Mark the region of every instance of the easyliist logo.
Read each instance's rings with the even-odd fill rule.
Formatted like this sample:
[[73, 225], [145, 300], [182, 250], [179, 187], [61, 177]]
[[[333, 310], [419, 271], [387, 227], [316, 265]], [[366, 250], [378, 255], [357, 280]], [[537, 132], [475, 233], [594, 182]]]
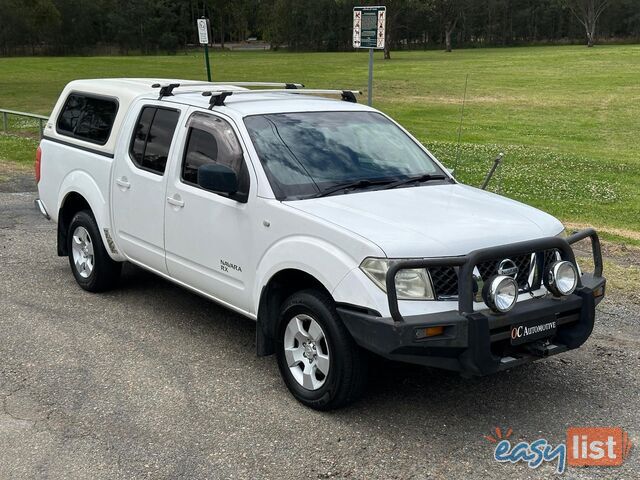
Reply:
[[568, 465], [573, 466], [588, 466], [592, 465], [601, 466], [617, 466], [622, 465], [623, 461], [628, 457], [632, 445], [628, 437], [627, 433], [618, 427], [614, 428], [595, 427], [587, 428], [577, 428], [573, 427], [568, 429], [567, 434], [567, 457]]
[[567, 465], [572, 467], [595, 466], [620, 466], [629, 455], [632, 445], [627, 433], [621, 427], [572, 427], [567, 430], [566, 442], [554, 446], [542, 437], [532, 442], [522, 441], [512, 444], [510, 438], [513, 432], [510, 428], [504, 433], [497, 426], [491, 434], [483, 437], [489, 441], [496, 444], [494, 451], [494, 460], [503, 463], [516, 463], [523, 462], [533, 469], [537, 468], [544, 463], [556, 463], [556, 473], [561, 474], [565, 472]]

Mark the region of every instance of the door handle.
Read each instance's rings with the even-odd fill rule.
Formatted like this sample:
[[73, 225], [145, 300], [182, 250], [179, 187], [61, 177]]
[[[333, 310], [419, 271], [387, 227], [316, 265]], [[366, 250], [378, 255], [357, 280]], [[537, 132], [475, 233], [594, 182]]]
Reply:
[[128, 182], [126, 177], [121, 177], [117, 179], [116, 180], [116, 184], [126, 190], [127, 188], [128, 190], [131, 186], [132, 185]]
[[167, 197], [167, 202], [172, 205], [177, 207], [180, 208], [184, 207], [184, 201], [182, 201], [179, 195], [176, 195], [172, 197]]

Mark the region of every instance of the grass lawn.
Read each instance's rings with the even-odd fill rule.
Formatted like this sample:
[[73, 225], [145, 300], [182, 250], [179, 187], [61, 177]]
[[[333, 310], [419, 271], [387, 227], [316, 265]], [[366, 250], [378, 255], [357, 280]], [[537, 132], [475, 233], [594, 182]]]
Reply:
[[[504, 166], [491, 187], [501, 193], [544, 209], [567, 222], [592, 224], [639, 243], [640, 216], [640, 46], [599, 46], [590, 50], [582, 46], [460, 50], [449, 54], [439, 51], [417, 52], [394, 52], [389, 62], [376, 53], [374, 105], [400, 121], [450, 167], [456, 166], [456, 176], [466, 183], [478, 185], [498, 152], [505, 152]], [[0, 107], [47, 114], [65, 83], [76, 78], [127, 76], [132, 77], [156, 76], [202, 79], [205, 73], [201, 54], [155, 57], [0, 58]], [[211, 55], [215, 80], [250, 80], [299, 81], [310, 87], [366, 89], [368, 56], [366, 52], [339, 53], [215, 52]], [[0, 137], [0, 159], [32, 162], [34, 142], [14, 137]], [[466, 74], [469, 80], [461, 147], [455, 143]]]

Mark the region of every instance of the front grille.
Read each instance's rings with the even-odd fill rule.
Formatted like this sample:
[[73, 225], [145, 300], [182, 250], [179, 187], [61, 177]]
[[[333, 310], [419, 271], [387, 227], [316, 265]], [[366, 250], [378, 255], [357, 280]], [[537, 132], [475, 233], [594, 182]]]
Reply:
[[[531, 254], [511, 257], [511, 259], [518, 268], [518, 273], [516, 277], [516, 280], [520, 289], [525, 289], [528, 285], [528, 281], [531, 270]], [[502, 259], [497, 260], [493, 259], [481, 263], [477, 265], [481, 277], [483, 281], [486, 281], [493, 276], [498, 275], [498, 268]]]
[[559, 251], [556, 249], [552, 249], [544, 252], [544, 265], [545, 269], [547, 267], [559, 259]]
[[[432, 267], [428, 269], [433, 283], [435, 296], [440, 300], [448, 300], [457, 298], [458, 294], [458, 267]], [[511, 257], [511, 260], [515, 263], [518, 268], [518, 273], [516, 277], [517, 282], [521, 291], [528, 291], [530, 276], [533, 267], [532, 262], [532, 253]], [[483, 283], [493, 276], [498, 274], [498, 268], [500, 263], [503, 259], [499, 258], [482, 262], [476, 266]], [[555, 249], [543, 251], [543, 264], [539, 266], [543, 269], [558, 259], [558, 251]]]
[[458, 294], [458, 275], [457, 268], [451, 267], [433, 267], [428, 269], [435, 289], [436, 298], [441, 299], [448, 297], [456, 297]]

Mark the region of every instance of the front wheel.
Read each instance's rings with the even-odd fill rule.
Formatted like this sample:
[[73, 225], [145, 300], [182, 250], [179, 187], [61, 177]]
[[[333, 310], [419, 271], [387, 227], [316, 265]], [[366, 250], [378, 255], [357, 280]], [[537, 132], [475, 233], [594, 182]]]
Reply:
[[292, 295], [282, 304], [278, 334], [278, 365], [285, 383], [295, 398], [305, 405], [318, 410], [328, 410], [341, 407], [356, 400], [362, 393], [366, 385], [367, 369], [365, 354], [356, 344], [342, 323], [335, 309], [332, 299], [325, 294], [314, 290], [305, 290]]
[[110, 258], [104, 246], [95, 220], [89, 211], [80, 211], [73, 218], [70, 224], [67, 237], [68, 245], [69, 262], [74, 276], [78, 284], [84, 289], [91, 292], [99, 292], [107, 290], [115, 286], [119, 277], [122, 264], [114, 261]]

